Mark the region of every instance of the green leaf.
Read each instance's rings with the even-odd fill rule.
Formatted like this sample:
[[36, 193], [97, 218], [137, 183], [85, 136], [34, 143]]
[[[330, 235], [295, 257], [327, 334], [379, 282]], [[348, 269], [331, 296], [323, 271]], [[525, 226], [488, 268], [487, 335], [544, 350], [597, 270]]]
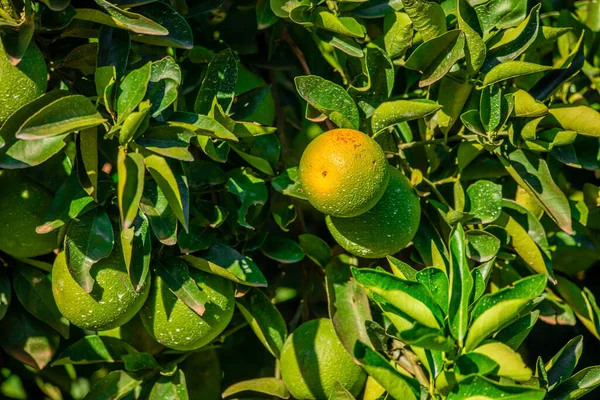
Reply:
[[358, 21], [351, 17], [337, 17], [325, 7], [317, 7], [312, 14], [312, 22], [316, 27], [339, 34], [351, 37], [358, 38], [364, 37], [363, 28], [358, 22]]
[[96, 126], [105, 121], [88, 98], [81, 95], [72, 95], [58, 98], [38, 110], [26, 120], [17, 131], [15, 136], [17, 139], [32, 140], [44, 139], [62, 135]]
[[551, 175], [546, 161], [535, 154], [526, 150], [515, 150], [507, 156], [498, 156], [506, 170], [513, 178], [528, 194], [536, 199], [544, 209], [549, 216], [553, 219], [562, 230], [569, 234], [573, 233], [572, 226], [570, 208], [566, 196], [555, 183]]
[[188, 266], [181, 260], [174, 257], [163, 263], [157, 261], [153, 263], [154, 269], [156, 273], [172, 292], [185, 304], [198, 315], [201, 316], [205, 313], [205, 305], [209, 300], [206, 294], [200, 289], [198, 285], [189, 274]]
[[119, 148], [117, 168], [118, 174], [118, 200], [120, 213], [122, 224], [124, 231], [130, 227], [138, 213], [138, 207], [143, 193], [145, 168], [143, 156], [138, 153], [126, 153], [123, 148]]
[[410, 56], [405, 64], [406, 68], [418, 71], [423, 74], [419, 83], [419, 87], [423, 87], [428, 86], [443, 78], [457, 61], [465, 55], [464, 51], [465, 43], [465, 34], [459, 30], [453, 30], [431, 39], [420, 45]]
[[124, 398], [127, 395], [133, 391], [142, 383], [142, 379], [131, 373], [120, 370], [109, 372], [109, 373], [94, 383], [90, 391], [84, 399], [85, 400], [95, 400], [118, 399]]
[[283, 399], [289, 399], [290, 395], [283, 381], [283, 380], [275, 378], [259, 378], [250, 380], [238, 382], [230, 386], [222, 392], [222, 397], [225, 398], [238, 394], [243, 393], [251, 393], [267, 395]]
[[136, 349], [124, 341], [117, 338], [106, 336], [89, 335], [85, 336], [69, 346], [53, 361], [52, 366], [69, 365], [80, 365], [109, 362], [108, 363], [122, 362], [125, 355], [138, 353]]
[[527, 91], [519, 89], [513, 94], [514, 104], [514, 108], [513, 112], [515, 117], [537, 117], [545, 115], [548, 113], [548, 109], [543, 103], [539, 101], [534, 98]]
[[422, 99], [423, 100], [400, 100], [385, 102], [375, 109], [371, 121], [372, 131], [376, 133], [403, 122], [422, 118], [439, 110], [442, 107], [434, 101]]
[[261, 252], [266, 256], [278, 262], [285, 264], [291, 264], [299, 262], [304, 258], [304, 253], [301, 247], [295, 242], [289, 239], [277, 236], [269, 235], [260, 248]]
[[94, 281], [90, 273], [91, 267], [97, 262], [109, 256], [112, 252], [114, 244], [114, 237], [113, 228], [110, 219], [104, 210], [97, 208], [83, 215], [77, 220], [71, 222], [67, 228], [65, 239], [65, 245], [66, 259], [69, 271], [74, 280], [78, 283], [81, 288], [88, 293], [92, 292]]
[[443, 270], [433, 267], [429, 267], [419, 271], [416, 275], [416, 279], [426, 287], [432, 295], [441, 309], [446, 313], [448, 313], [448, 309], [449, 301], [448, 297], [449, 293], [449, 283], [448, 278]]
[[473, 280], [468, 266], [466, 254], [466, 243], [464, 231], [462, 225], [458, 224], [451, 235], [449, 247], [450, 247], [449, 291], [448, 319], [450, 331], [455, 339], [457, 339], [459, 346], [462, 347], [464, 338], [466, 334], [469, 321], [469, 300], [473, 286]]
[[507, 345], [514, 350], [517, 351], [533, 328], [538, 319], [540, 312], [535, 310], [507, 326], [495, 335], [494, 339]]
[[465, 32], [466, 46], [465, 52], [468, 74], [472, 75], [476, 74], [482, 66], [485, 60], [486, 54], [486, 46], [482, 37], [483, 33], [480, 23], [474, 8], [465, 0], [457, 0], [457, 13], [458, 25], [461, 31]]
[[404, 376], [396, 369], [384, 358], [380, 354], [361, 342], [357, 342], [354, 351], [354, 355], [364, 370], [384, 388], [385, 388], [389, 395], [396, 399], [409, 400], [417, 400], [420, 389], [418, 381], [411, 377]]
[[329, 397], [330, 400], [355, 400], [355, 397], [346, 389], [345, 388], [339, 381], [335, 383], [335, 384]]
[[224, 278], [243, 285], [254, 287], [267, 287], [267, 281], [258, 267], [250, 258], [244, 256], [233, 249], [221, 244], [213, 244], [209, 250], [203, 254], [204, 258], [187, 255], [180, 257], [190, 266], [208, 273], [220, 276]]
[[152, 127], [145, 131], [143, 135], [136, 140], [136, 144], [142, 146], [148, 150], [166, 157], [189, 162], [194, 161], [194, 158], [188, 149], [191, 139], [196, 137], [195, 133], [187, 129], [176, 126], [157, 126]]
[[438, 37], [446, 32], [446, 18], [442, 7], [434, 1], [428, 0], [403, 0], [404, 9], [410, 18], [415, 28], [421, 35], [424, 41], [426, 41]]
[[[437, 100], [441, 108], [438, 112], [437, 117], [438, 121], [438, 125], [444, 134], [448, 133], [458, 119], [473, 89], [473, 85], [467, 82], [459, 82], [450, 75], [446, 75], [440, 82], [440, 87]], [[462, 144], [471, 142], [461, 142], [461, 146]]]
[[395, 276], [385, 272], [376, 270], [352, 268], [352, 272], [356, 280], [359, 284], [363, 285], [367, 292], [375, 294], [379, 296], [383, 299], [426, 327], [437, 329], [441, 327], [443, 318], [442, 313], [434, 299], [425, 286], [418, 282], [405, 281]]
[[137, 293], [144, 288], [150, 268], [152, 245], [148, 219], [143, 213], [138, 212], [130, 227], [122, 230], [120, 234], [121, 243], [124, 261], [131, 281]]
[[391, 59], [403, 57], [410, 47], [412, 43], [413, 29], [413, 25], [411, 20], [407, 14], [403, 12], [392, 12], [385, 15], [384, 20], [384, 30], [385, 34], [384, 39], [384, 43], [385, 49]]
[[213, 105], [214, 99], [221, 106], [226, 113], [228, 113], [233, 102], [238, 71], [238, 65], [234, 54], [231, 49], [225, 49], [216, 55], [211, 61], [207, 69], [205, 76], [194, 104], [194, 111], [199, 114], [208, 115]]
[[496, 131], [496, 130], [501, 128], [502, 116], [502, 102], [503, 98], [501, 89], [497, 86], [492, 86], [483, 88], [480, 99], [480, 110], [479, 108], [480, 119], [486, 132]]
[[387, 259], [393, 274], [398, 277], [405, 280], [413, 281], [417, 281], [418, 271], [409, 265], [391, 256], [386, 256]]
[[61, 90], [56, 90], [45, 94], [23, 106], [9, 117], [0, 128], [0, 137], [4, 142], [4, 146], [0, 148], [0, 168], [12, 169], [32, 167], [41, 164], [57, 153], [65, 147], [67, 134], [51, 137], [42, 138], [38, 140], [21, 140], [17, 139], [16, 134], [21, 126], [35, 113], [62, 98], [69, 96], [69, 92]]
[[503, 385], [479, 376], [474, 376], [466, 379], [454, 387], [447, 397], [448, 400], [456, 400], [497, 399], [504, 398], [514, 400], [543, 400], [547, 392], [543, 389], [531, 388], [523, 386], [509, 385]]
[[482, 85], [483, 87], [490, 85], [510, 79], [518, 77], [547, 71], [553, 68], [550, 66], [546, 66], [524, 61], [506, 61], [497, 65], [487, 72], [484, 78]]
[[482, 263], [487, 262], [494, 258], [500, 249], [501, 245], [500, 239], [487, 231], [479, 230], [471, 230], [466, 233], [467, 245], [467, 256], [473, 260]]
[[527, 307], [533, 299], [541, 295], [546, 285], [546, 276], [540, 274], [524, 278], [516, 282], [512, 286], [506, 287], [492, 294], [486, 294], [476, 303], [471, 314], [471, 324], [468, 331], [465, 346], [465, 351], [470, 351], [477, 347], [482, 341], [490, 335], [502, 329], [514, 321], [519, 317], [519, 313]]
[[569, 341], [549, 362], [545, 364], [548, 385], [548, 389], [551, 390], [565, 381], [570, 377], [576, 367], [583, 350], [583, 336], [577, 336]]
[[333, 324], [334, 329], [338, 337], [348, 353], [353, 356], [354, 352], [355, 344], [359, 342], [370, 345], [370, 341], [365, 322], [372, 320], [368, 299], [365, 292], [352, 275], [351, 267], [346, 256], [337, 256], [325, 267], [329, 316]]
[[362, 76], [357, 77], [356, 81], [348, 90], [367, 117], [372, 115], [375, 108], [390, 97], [394, 84], [395, 71], [391, 59], [382, 49], [373, 46], [365, 48], [365, 59], [362, 64]]
[[124, 10], [105, 0], [95, 0], [96, 3], [107, 11], [108, 15], [98, 10], [82, 8], [78, 8], [75, 19], [80, 19], [131, 31], [139, 34], [156, 35], [166, 35], [169, 33], [167, 29], [152, 20], [134, 12]]
[[81, 132], [76, 138], [79, 151], [77, 157], [77, 174], [84, 190], [96, 201], [98, 200], [98, 175], [99, 171], [98, 158], [98, 133], [97, 126]]
[[298, 173], [298, 167], [293, 167], [285, 170], [278, 176], [272, 179], [271, 183], [273, 188], [277, 191], [287, 196], [295, 197], [306, 201], [301, 185]]
[[238, 138], [231, 131], [211, 117], [182, 111], [177, 111], [172, 114], [167, 122], [169, 125], [181, 127], [195, 132], [200, 135], [204, 135], [216, 138], [227, 140], [238, 141]]
[[[13, 278], [14, 291], [16, 296], [27, 311], [40, 320], [46, 323], [67, 339], [69, 338], [69, 321], [63, 317], [57, 307], [53, 296], [50, 276], [37, 269], [21, 264], [14, 269]], [[8, 301], [4, 304], [8, 305]]]
[[356, 105], [348, 93], [340, 86], [318, 76], [312, 75], [306, 76], [298, 76], [294, 79], [298, 93], [311, 106], [327, 117], [340, 128], [344, 128], [359, 129], [359, 117], [358, 110]]
[[46, 324], [35, 318], [23, 309], [17, 301], [12, 301], [8, 310], [4, 317], [0, 322], [0, 347], [8, 354], [24, 364], [37, 370], [41, 370], [49, 363], [55, 354], [58, 348], [60, 340], [60, 335]]
[[118, 116], [118, 122], [122, 123], [129, 114], [141, 103], [145, 96], [151, 73], [152, 63], [149, 62], [142, 67], [134, 70], [128, 73], [120, 84], [117, 98], [116, 109]]
[[478, 1], [474, 8], [481, 23], [483, 31], [487, 33], [494, 28], [499, 30], [510, 27], [516, 26], [524, 20], [527, 14], [527, 4], [521, 0], [499, 0], [486, 2]]
[[169, 32], [165, 35], [139, 35], [134, 37], [136, 41], [154, 45], [184, 49], [191, 49], [193, 46], [193, 36], [191, 28], [183, 16], [178, 13], [168, 4], [161, 2], [153, 2], [134, 8], [138, 13], [149, 20], [160, 21], [160, 25]]
[[77, 175], [72, 172], [58, 189], [43, 219], [43, 223], [36, 228], [36, 232], [40, 234], [48, 233], [64, 225], [72, 219], [97, 206], [93, 198], [86, 193], [79, 182]]
[[548, 400], [573, 400], [581, 398], [599, 386], [600, 386], [600, 367], [596, 366], [583, 369], [557, 387], [548, 394]]
[[593, 137], [600, 138], [600, 113], [590, 107], [582, 105], [562, 105], [549, 108], [549, 114], [541, 123], [544, 125], [558, 126], [566, 130], [570, 130], [575, 131], [579, 134]]
[[144, 184], [144, 189], [139, 206], [140, 210], [147, 216], [152, 230], [154, 234], [160, 242], [166, 245], [174, 245], [177, 240], [177, 218], [172, 210], [169, 206], [168, 200], [160, 188], [155, 181], [149, 181]]
[[302, 234], [298, 236], [299, 244], [306, 256], [322, 268], [325, 268], [328, 263], [332, 260], [332, 250], [326, 242], [317, 236], [310, 234]]
[[532, 371], [527, 367], [520, 354], [501, 342], [489, 341], [473, 350], [473, 353], [480, 354], [492, 360], [498, 365], [498, 369], [494, 371], [495, 375], [512, 379], [520, 382], [529, 380], [532, 375]]
[[251, 169], [242, 168], [231, 171], [226, 186], [228, 191], [239, 198], [241, 203], [240, 207], [237, 212], [238, 216], [238, 223], [242, 226], [249, 229], [255, 229], [246, 220], [247, 214], [251, 206], [261, 206], [267, 203], [268, 196], [268, 192], [264, 181], [252, 174]]
[[178, 93], [177, 89], [181, 82], [181, 70], [179, 66], [172, 57], [168, 56], [158, 61], [152, 63], [152, 67], [146, 98], [150, 100], [151, 106], [151, 113], [153, 117], [157, 117], [160, 113], [166, 109], [177, 99]]
[[181, 369], [179, 369], [171, 376], [160, 376], [152, 388], [149, 396], [149, 400], [160, 400], [164, 399], [181, 400], [188, 400], [189, 397], [187, 388], [185, 375]]
[[503, 32], [500, 39], [489, 48], [487, 58], [482, 68], [482, 72], [487, 72], [497, 65], [515, 59], [529, 48], [534, 42], [537, 36], [540, 24], [539, 16], [541, 4], [537, 4], [531, 10], [527, 18], [517, 27]]
[[502, 211], [502, 187], [489, 181], [484, 180], [480, 180], [470, 185], [466, 192], [469, 200], [469, 204], [468, 213], [474, 216], [474, 220], [480, 223], [490, 223], [495, 221], [500, 215]]
[[131, 46], [130, 35], [128, 31], [104, 25], [100, 29], [98, 36], [98, 53], [97, 57], [96, 68], [111, 66], [115, 68], [116, 76], [120, 78], [124, 75], [126, 69]]
[[153, 154], [148, 154], [144, 156], [144, 161], [148, 170], [160, 188], [167, 200], [173, 212], [182, 225], [187, 230], [189, 218], [189, 191], [187, 182], [187, 178], [181, 165], [180, 161], [165, 158], [161, 156]]
[[12, 294], [11, 284], [6, 272], [4, 270], [0, 270], [0, 320], [2, 320], [6, 314], [6, 313], [11, 302]]
[[557, 284], [554, 288], [558, 294], [573, 310], [584, 326], [596, 337], [600, 339], [600, 313], [594, 296], [587, 288], [578, 286], [577, 284], [559, 275], [557, 278]]
[[287, 327], [284, 318], [264, 292], [259, 289], [255, 288], [236, 300], [236, 305], [252, 329], [266, 349], [278, 359], [287, 335]]

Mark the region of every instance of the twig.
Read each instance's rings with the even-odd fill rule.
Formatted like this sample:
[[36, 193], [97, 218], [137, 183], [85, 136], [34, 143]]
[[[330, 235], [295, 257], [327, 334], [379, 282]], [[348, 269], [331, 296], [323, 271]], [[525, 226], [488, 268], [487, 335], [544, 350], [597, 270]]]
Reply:
[[294, 53], [296, 57], [300, 63], [303, 70], [304, 74], [311, 75], [311, 72], [304, 55], [300, 48], [298, 47], [289, 34], [285, 26], [282, 30], [281, 36], [282, 40], [286, 42]]
[[440, 201], [449, 208], [452, 209], [450, 205], [445, 199], [434, 183], [427, 179], [428, 178], [423, 177], [422, 180], [425, 183], [429, 186], [430, 186], [432, 192], [436, 194]]

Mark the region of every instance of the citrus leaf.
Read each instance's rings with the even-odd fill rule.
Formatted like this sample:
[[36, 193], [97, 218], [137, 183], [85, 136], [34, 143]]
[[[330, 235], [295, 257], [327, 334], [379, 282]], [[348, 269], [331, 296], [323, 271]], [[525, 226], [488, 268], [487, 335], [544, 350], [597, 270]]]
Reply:
[[350, 96], [341, 86], [315, 75], [309, 75], [307, 76], [298, 76], [294, 79], [298, 93], [305, 100], [313, 107], [328, 118], [340, 128], [344, 128], [359, 129], [359, 117], [358, 110], [356, 105]]
[[17, 301], [12, 301], [8, 310], [4, 317], [0, 322], [0, 347], [8, 354], [24, 364], [37, 370], [41, 370], [49, 363], [55, 354], [58, 348], [60, 340], [60, 335], [46, 324], [35, 318], [23, 309]]
[[130, 227], [122, 230], [120, 234], [124, 261], [132, 284], [137, 292], [143, 289], [149, 273], [152, 247], [148, 220], [142, 212], [137, 211], [136, 217], [134, 218]]
[[526, 381], [530, 379], [532, 375], [532, 371], [525, 364], [520, 354], [515, 351], [508, 346], [500, 342], [493, 341], [489, 341], [473, 350], [472, 353], [480, 354], [492, 360], [498, 365], [498, 369], [494, 371], [494, 375], [509, 378], [519, 382]]
[[516, 150], [506, 156], [497, 155], [499, 158], [506, 170], [521, 187], [531, 196], [537, 200], [547, 213], [557, 224], [562, 230], [569, 234], [573, 233], [570, 208], [566, 196], [555, 183], [550, 173], [546, 161], [535, 154], [526, 150]]
[[99, 68], [109, 66], [115, 67], [117, 77], [122, 77], [125, 73], [131, 45], [130, 38], [130, 33], [126, 30], [118, 29], [110, 26], [102, 25], [100, 29], [98, 37], [98, 51], [96, 67]]
[[98, 5], [107, 11], [108, 15], [97, 10], [81, 8], [77, 10], [77, 14], [74, 18], [90, 21], [131, 31], [137, 33], [151, 35], [168, 35], [168, 30], [159, 24], [137, 13], [124, 10], [105, 0], [94, 0]]
[[406, 281], [386, 272], [382, 271], [364, 269], [352, 268], [352, 272], [356, 281], [364, 287], [368, 293], [372, 293], [376, 294], [424, 326], [437, 329], [442, 325], [442, 313], [434, 299], [425, 286], [418, 282]]
[[339, 381], [335, 383], [335, 384], [329, 397], [329, 400], [355, 400], [355, 398]]
[[327, 264], [331, 261], [332, 257], [332, 251], [328, 244], [323, 240], [317, 236], [310, 234], [303, 234], [298, 236], [299, 244], [306, 255], [321, 268], [325, 268]]
[[485, 61], [486, 53], [486, 46], [482, 37], [483, 33], [475, 9], [465, 0], [457, 0], [457, 16], [459, 28], [465, 33], [466, 45], [465, 53], [467, 64], [467, 68], [469, 75], [474, 75], [479, 71]]
[[419, 87], [423, 87], [428, 86], [443, 78], [456, 62], [464, 56], [465, 38], [465, 34], [459, 30], [452, 30], [427, 41], [419, 46], [410, 56], [405, 64], [406, 68], [418, 71], [423, 74], [419, 83]]
[[[448, 75], [440, 81], [440, 89], [437, 100], [441, 108], [438, 112], [437, 116], [438, 120], [438, 124], [443, 133], [447, 134], [457, 121], [473, 89], [473, 85], [469, 83], [456, 81], [455, 79]], [[469, 142], [462, 142], [461, 145], [464, 143], [471, 143]]]
[[579, 286], [570, 280], [561, 276], [557, 276], [557, 284], [554, 288], [558, 294], [573, 310], [577, 317], [586, 328], [596, 337], [600, 339], [600, 312], [596, 303], [594, 295], [587, 288]]
[[338, 337], [348, 353], [354, 357], [354, 347], [357, 342], [372, 345], [365, 325], [366, 321], [372, 320], [368, 299], [364, 291], [352, 275], [350, 263], [348, 264], [347, 256], [339, 256], [334, 258], [327, 265], [325, 269], [326, 275], [326, 285], [328, 301], [329, 316], [333, 324], [334, 329]]
[[182, 370], [178, 369], [172, 376], [160, 376], [154, 385], [149, 395], [149, 400], [160, 400], [164, 399], [181, 400], [188, 400], [189, 396], [185, 376]]
[[551, 66], [546, 66], [524, 61], [506, 61], [497, 65], [487, 72], [484, 78], [482, 86], [486, 86], [521, 76], [543, 72], [553, 69]]
[[176, 126], [158, 126], [149, 128], [142, 136], [136, 139], [135, 143], [154, 153], [178, 160], [191, 162], [195, 159], [188, 149], [191, 139], [196, 136], [194, 132], [184, 128]]
[[109, 372], [109, 373], [95, 382], [90, 391], [85, 398], [87, 400], [95, 400], [118, 399], [124, 398], [128, 394], [135, 390], [142, 382], [142, 378], [137, 378], [135, 374], [120, 370]]
[[549, 362], [545, 364], [546, 373], [549, 391], [551, 390], [565, 381], [571, 376], [581, 356], [583, 349], [583, 336], [577, 336], [569, 341]]
[[199, 92], [196, 98], [194, 106], [194, 111], [199, 114], [208, 115], [213, 105], [213, 101], [216, 101], [227, 114], [230, 110], [235, 94], [235, 89], [238, 71], [238, 65], [234, 54], [231, 49], [225, 49], [216, 55], [211, 61], [207, 70]]
[[6, 314], [6, 313], [11, 302], [12, 296], [12, 292], [10, 280], [7, 275], [7, 274], [4, 270], [0, 270], [0, 320], [2, 320]]
[[600, 113], [592, 108], [582, 105], [573, 106], [571, 105], [566, 105], [562, 106], [557, 106], [549, 109], [549, 115], [540, 123], [563, 127], [563, 129], [575, 131], [579, 134], [593, 137], [600, 138]]
[[466, 210], [469, 214], [474, 216], [474, 219], [480, 223], [489, 223], [493, 222], [501, 215], [502, 209], [502, 187], [489, 181], [484, 180], [480, 180], [470, 185], [466, 192], [469, 200], [469, 208]]
[[149, 62], [142, 67], [134, 70], [128, 73], [120, 84], [117, 99], [116, 109], [118, 116], [118, 122], [123, 122], [128, 115], [141, 103], [145, 96], [151, 73], [152, 63]]
[[200, 135], [204, 135], [215, 138], [227, 140], [238, 141], [238, 138], [229, 130], [214, 119], [210, 117], [203, 115], [181, 111], [177, 111], [171, 115], [167, 123], [173, 126], [177, 126], [185, 128], [195, 132]]
[[460, 347], [462, 347], [464, 338], [466, 334], [469, 320], [469, 300], [473, 286], [473, 279], [468, 266], [466, 254], [466, 241], [463, 226], [458, 224], [451, 235], [449, 247], [450, 247], [449, 291], [449, 301], [448, 310], [449, 326], [453, 337], [457, 340]]
[[494, 340], [504, 343], [515, 351], [519, 349], [519, 348], [533, 328], [538, 319], [540, 313], [539, 310], [535, 310], [507, 326], [494, 336]]
[[385, 34], [384, 39], [384, 43], [385, 49], [391, 59], [403, 57], [410, 47], [412, 43], [413, 29], [413, 25], [411, 20], [407, 14], [403, 12], [390, 12], [384, 16], [384, 30]]
[[471, 324], [468, 331], [465, 344], [465, 350], [470, 351], [477, 347], [480, 343], [490, 335], [502, 329], [519, 318], [519, 313], [529, 305], [532, 300], [541, 295], [546, 285], [546, 276], [540, 274], [524, 278], [516, 282], [512, 286], [504, 288], [492, 294], [486, 294], [476, 303], [471, 314]]
[[192, 278], [189, 273], [188, 267], [181, 259], [173, 258], [163, 263], [157, 261], [153, 263], [154, 269], [157, 275], [178, 298], [199, 316], [203, 315], [205, 311], [205, 305], [209, 300], [207, 295], [201, 290], [196, 282]]
[[88, 293], [92, 291], [94, 281], [89, 271], [95, 263], [109, 256], [112, 252], [114, 244], [114, 237], [113, 228], [110, 219], [104, 210], [96, 208], [70, 223], [66, 230], [65, 241], [66, 260], [69, 272], [82, 289]]
[[384, 388], [386, 389], [389, 395], [396, 399], [411, 400], [418, 400], [417, 394], [420, 392], [419, 384], [416, 379], [403, 375], [397, 370], [384, 358], [380, 354], [361, 342], [357, 342], [354, 351], [354, 355], [364, 370]]
[[358, 38], [364, 37], [363, 29], [356, 19], [349, 17], [337, 17], [326, 7], [317, 7], [312, 14], [312, 23], [317, 27], [339, 34], [351, 37]]
[[263, 243], [260, 248], [261, 252], [266, 256], [274, 260], [284, 264], [292, 264], [301, 261], [304, 257], [304, 253], [301, 247], [295, 242], [289, 239], [273, 235], [268, 235], [267, 239]]
[[545, 115], [548, 113], [548, 108], [541, 102], [537, 100], [526, 91], [520, 89], [513, 93], [514, 103], [514, 108], [513, 112], [514, 116], [521, 117], [537, 117]]
[[52, 284], [49, 276], [37, 269], [24, 265], [18, 265], [13, 274], [13, 283], [14, 291], [16, 296], [27, 311], [40, 320], [46, 323], [67, 339], [69, 338], [69, 321], [61, 315], [55, 302], [52, 291]]
[[258, 267], [251, 259], [242, 255], [234, 249], [221, 244], [213, 244], [210, 249], [202, 254], [203, 258], [187, 255], [181, 257], [187, 264], [202, 271], [213, 274], [243, 285], [255, 287], [267, 287], [267, 281]]
[[413, 281], [417, 281], [418, 271], [409, 265], [391, 256], [386, 256], [387, 259], [393, 274], [398, 277], [405, 280]]
[[284, 318], [264, 292], [259, 289], [253, 288], [243, 296], [236, 300], [236, 305], [250, 326], [261, 342], [270, 353], [278, 359], [287, 335], [287, 327]]
[[144, 190], [139, 205], [140, 209], [147, 217], [154, 235], [158, 238], [160, 242], [166, 245], [174, 245], [177, 241], [177, 218], [170, 207], [167, 199], [162, 191], [155, 181], [147, 181], [144, 186]]
[[512, 400], [543, 400], [547, 392], [543, 389], [531, 388], [523, 386], [509, 385], [503, 385], [479, 376], [474, 376], [466, 379], [454, 387], [447, 397], [448, 400], [461, 400], [483, 398], [497, 399], [500, 398], [509, 398]]
[[135, 8], [139, 15], [153, 21], [159, 21], [162, 28], [167, 30], [167, 34], [161, 35], [146, 35], [141, 32], [135, 32], [141, 34], [133, 36], [135, 41], [154, 45], [184, 49], [191, 49], [193, 46], [193, 36], [191, 28], [183, 16], [176, 11], [168, 4], [160, 2], [152, 2], [149, 4], [145, 4]]
[[44, 106], [28, 118], [20, 127], [14, 136], [18, 139], [31, 140], [36, 140], [54, 137], [89, 128], [96, 126], [105, 121], [88, 98], [81, 95], [72, 95], [59, 98]]
[[127, 230], [132, 224], [138, 213], [138, 207], [143, 193], [145, 168], [143, 156], [138, 153], [125, 153], [124, 148], [119, 148], [117, 168], [118, 174], [118, 201], [123, 230]]
[[135, 348], [122, 340], [117, 338], [106, 336], [88, 335], [80, 339], [63, 350], [52, 363], [52, 366], [67, 365], [71, 364], [76, 365], [80, 365], [109, 362], [108, 363], [122, 362], [125, 355], [134, 354], [138, 352]]
[[438, 37], [446, 32], [446, 17], [443, 9], [439, 4], [434, 1], [428, 0], [403, 0], [404, 10], [410, 18], [415, 28], [421, 35], [424, 41], [426, 41]]
[[403, 122], [422, 118], [433, 113], [441, 108], [439, 104], [433, 101], [427, 100], [397, 100], [395, 101], [385, 102], [375, 109], [371, 120], [372, 130], [376, 133]]
[[247, 214], [251, 206], [261, 206], [267, 203], [268, 191], [263, 180], [253, 175], [249, 169], [242, 168], [236, 169], [230, 172], [230, 176], [226, 185], [228, 191], [238, 197], [239, 197], [241, 204], [238, 210], [238, 221], [241, 226], [250, 229], [255, 229], [246, 220]]
[[222, 394], [222, 398], [226, 398], [241, 393], [252, 393], [272, 396], [283, 399], [289, 399], [290, 395], [283, 381], [283, 380], [275, 378], [259, 378], [256, 379], [238, 382], [225, 389]]
[[573, 400], [581, 398], [591, 391], [600, 386], [600, 367], [596, 366], [583, 369], [574, 375], [550, 392], [548, 394], [548, 400]]
[[169, 205], [177, 218], [182, 224], [187, 231], [189, 216], [189, 190], [187, 182], [187, 178], [181, 165], [180, 161], [165, 158], [161, 156], [153, 154], [148, 154], [144, 156], [144, 161], [148, 170], [160, 188], [162, 192], [168, 201]]

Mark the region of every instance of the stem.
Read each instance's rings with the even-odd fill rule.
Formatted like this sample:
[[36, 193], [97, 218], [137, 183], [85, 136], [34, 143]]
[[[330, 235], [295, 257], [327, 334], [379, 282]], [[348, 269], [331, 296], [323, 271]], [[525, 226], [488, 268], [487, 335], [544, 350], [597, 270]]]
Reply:
[[452, 208], [449, 204], [445, 199], [434, 183], [428, 180], [427, 178], [423, 177], [422, 179], [424, 183], [425, 183], [429, 186], [430, 186], [432, 192], [438, 197], [441, 202], [449, 208], [452, 209]]
[[404, 356], [408, 360], [411, 365], [414, 372], [413, 372], [418, 381], [424, 386], [427, 387], [430, 385], [430, 381], [421, 367], [419, 358], [414, 353], [406, 348], [402, 350]]

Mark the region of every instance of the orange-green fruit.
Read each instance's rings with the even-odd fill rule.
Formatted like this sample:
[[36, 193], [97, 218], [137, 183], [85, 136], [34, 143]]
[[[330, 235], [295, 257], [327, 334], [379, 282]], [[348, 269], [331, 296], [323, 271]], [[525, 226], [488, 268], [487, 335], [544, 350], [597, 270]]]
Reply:
[[216, 400], [221, 400], [221, 377], [222, 375], [220, 362], [216, 351], [212, 350], [201, 351], [191, 354], [184, 362], [178, 365], [185, 375], [189, 399]]
[[35, 228], [41, 224], [47, 209], [52, 201], [52, 193], [44, 187], [18, 171], [0, 170], [0, 229], [0, 250], [15, 257], [27, 258], [34, 257], [49, 253], [57, 247], [57, 233], [37, 234]]
[[330, 319], [316, 319], [305, 323], [298, 327], [287, 339], [282, 349], [280, 360], [282, 377], [290, 393], [298, 400], [328, 400], [337, 382], [355, 396], [359, 394], [365, 383], [366, 375], [362, 368], [354, 362], [337, 337]]
[[227, 326], [232, 318], [235, 306], [234, 291], [232, 282], [223, 278], [194, 269], [190, 269], [189, 273], [209, 300], [205, 305], [205, 312], [201, 317], [191, 309], [173, 293], [159, 276], [155, 278], [150, 295], [140, 314], [143, 323], [149, 333], [160, 343], [165, 346], [173, 349], [185, 351], [199, 349], [214, 340]]
[[136, 292], [131, 282], [123, 257], [119, 236], [115, 234], [115, 241], [113, 250], [110, 256], [99, 261], [91, 267], [90, 273], [95, 282], [91, 293], [85, 292], [72, 277], [68, 270], [65, 252], [58, 253], [52, 271], [52, 287], [55, 300], [61, 314], [75, 325], [83, 329], [95, 331], [102, 331], [111, 329], [121, 326], [133, 318], [141, 308], [149, 294], [150, 282], [149, 276], [140, 291]]
[[9, 116], [21, 107], [39, 96], [45, 92], [47, 87], [47, 67], [42, 53], [32, 40], [20, 61], [16, 66], [13, 66], [5, 52], [3, 45], [0, 41], [0, 126], [7, 120]]
[[372, 138], [358, 131], [347, 129], [334, 129], [318, 136], [308, 145], [302, 156], [299, 167], [299, 175], [302, 187], [307, 198], [315, 208], [326, 214], [338, 217], [354, 217], [370, 210], [379, 200], [385, 191], [389, 178], [388, 164], [382, 149]]
[[419, 199], [407, 178], [396, 168], [389, 166], [390, 174], [390, 181], [382, 198], [370, 211], [353, 218], [338, 218], [327, 216], [326, 221], [328, 227], [335, 240], [345, 249], [355, 255], [367, 258], [377, 258], [396, 253], [406, 246], [413, 238], [419, 226], [421, 212]]
[[129, 321], [123, 325], [109, 331], [105, 331], [100, 334], [103, 336], [108, 336], [120, 339], [131, 345], [140, 352], [144, 352], [153, 355], [157, 354], [164, 349], [164, 346], [159, 343], [151, 337], [144, 327], [139, 315], [136, 315]]
[[[275, 106], [274, 99], [271, 92], [269, 91], [263, 100], [250, 115], [243, 118], [242, 121], [255, 122], [263, 125], [272, 126], [275, 118]], [[255, 74], [242, 65], [238, 63], [238, 74], [236, 83], [235, 94], [238, 96], [249, 91], [266, 85], [265, 81], [259, 76]]]

